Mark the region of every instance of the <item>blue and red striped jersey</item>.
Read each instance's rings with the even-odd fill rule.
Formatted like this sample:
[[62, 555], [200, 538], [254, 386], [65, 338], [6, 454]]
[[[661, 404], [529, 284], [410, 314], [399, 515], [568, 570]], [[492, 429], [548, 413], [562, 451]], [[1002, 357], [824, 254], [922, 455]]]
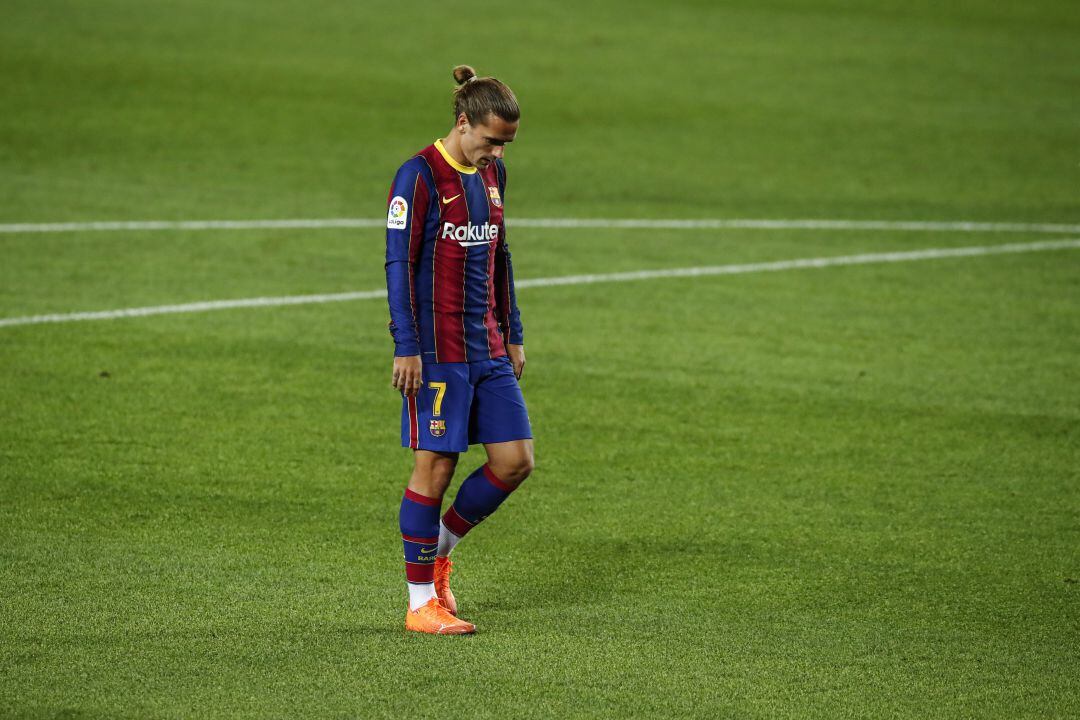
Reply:
[[505, 343], [523, 344], [523, 332], [514, 290], [513, 273], [502, 214], [507, 172], [501, 158], [482, 170], [461, 165], [436, 141], [403, 164], [396, 174], [388, 198], [386, 268], [391, 333], [395, 342], [395, 356], [421, 355], [425, 362], [471, 362], [506, 356]]

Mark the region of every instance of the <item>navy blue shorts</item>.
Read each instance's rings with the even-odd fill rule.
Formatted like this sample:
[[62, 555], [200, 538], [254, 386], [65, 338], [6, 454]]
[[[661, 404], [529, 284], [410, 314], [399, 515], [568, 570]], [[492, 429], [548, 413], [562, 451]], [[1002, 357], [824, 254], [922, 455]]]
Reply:
[[402, 447], [449, 453], [467, 452], [469, 444], [504, 442], [532, 438], [531, 427], [522, 393], [509, 358], [505, 357], [468, 363], [423, 363], [422, 368], [422, 384], [417, 396], [411, 398], [403, 396], [402, 427]]

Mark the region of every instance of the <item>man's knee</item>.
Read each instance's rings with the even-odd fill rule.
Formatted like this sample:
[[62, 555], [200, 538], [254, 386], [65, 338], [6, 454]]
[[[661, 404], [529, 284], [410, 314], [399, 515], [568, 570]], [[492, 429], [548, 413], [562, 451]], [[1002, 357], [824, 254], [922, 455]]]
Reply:
[[515, 469], [516, 473], [515, 474], [520, 477], [519, 482], [524, 480], [533, 472], [535, 465], [533, 454], [531, 450], [521, 456]]
[[533, 450], [530, 444], [523, 444], [520, 448], [516, 448], [514, 452], [500, 452], [497, 457], [489, 459], [489, 467], [500, 480], [515, 487], [525, 480], [532, 472], [535, 466]]
[[427, 497], [442, 498], [453, 476], [458, 458], [456, 454], [443, 454], [427, 451], [417, 451], [414, 455], [414, 468], [409, 484], [409, 488]]

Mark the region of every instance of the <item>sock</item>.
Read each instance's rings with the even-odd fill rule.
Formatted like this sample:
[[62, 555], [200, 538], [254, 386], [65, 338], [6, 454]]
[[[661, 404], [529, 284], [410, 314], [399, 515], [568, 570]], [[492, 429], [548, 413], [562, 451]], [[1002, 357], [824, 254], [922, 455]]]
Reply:
[[461, 486], [453, 504], [443, 516], [440, 524], [437, 555], [449, 555], [458, 542], [474, 527], [496, 510], [514, 489], [502, 481], [485, 464], [468, 476]]
[[410, 601], [410, 610], [415, 610], [427, 603], [431, 598], [436, 597], [434, 585], [434, 564], [439, 532], [439, 516], [441, 500], [424, 496], [406, 488], [398, 517], [404, 548], [404, 556]]
[[444, 522], [440, 521], [439, 528], [438, 546], [437, 553], [438, 556], [448, 556], [452, 551], [461, 538], [448, 530]]
[[410, 610], [415, 610], [427, 604], [436, 594], [434, 583], [414, 583], [407, 583], [409, 594], [409, 604]]

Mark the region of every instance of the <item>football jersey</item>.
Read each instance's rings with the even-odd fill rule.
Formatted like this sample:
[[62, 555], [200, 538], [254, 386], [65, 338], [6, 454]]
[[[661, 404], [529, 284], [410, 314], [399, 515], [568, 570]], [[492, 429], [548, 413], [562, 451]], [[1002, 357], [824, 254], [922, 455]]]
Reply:
[[424, 362], [473, 362], [506, 356], [505, 343], [523, 344], [523, 334], [514, 288], [510, 253], [507, 244], [502, 212], [507, 172], [501, 158], [482, 169], [460, 165], [437, 140], [402, 165], [395, 177], [388, 198], [386, 268], [391, 333], [395, 342], [395, 356], [421, 355]]

